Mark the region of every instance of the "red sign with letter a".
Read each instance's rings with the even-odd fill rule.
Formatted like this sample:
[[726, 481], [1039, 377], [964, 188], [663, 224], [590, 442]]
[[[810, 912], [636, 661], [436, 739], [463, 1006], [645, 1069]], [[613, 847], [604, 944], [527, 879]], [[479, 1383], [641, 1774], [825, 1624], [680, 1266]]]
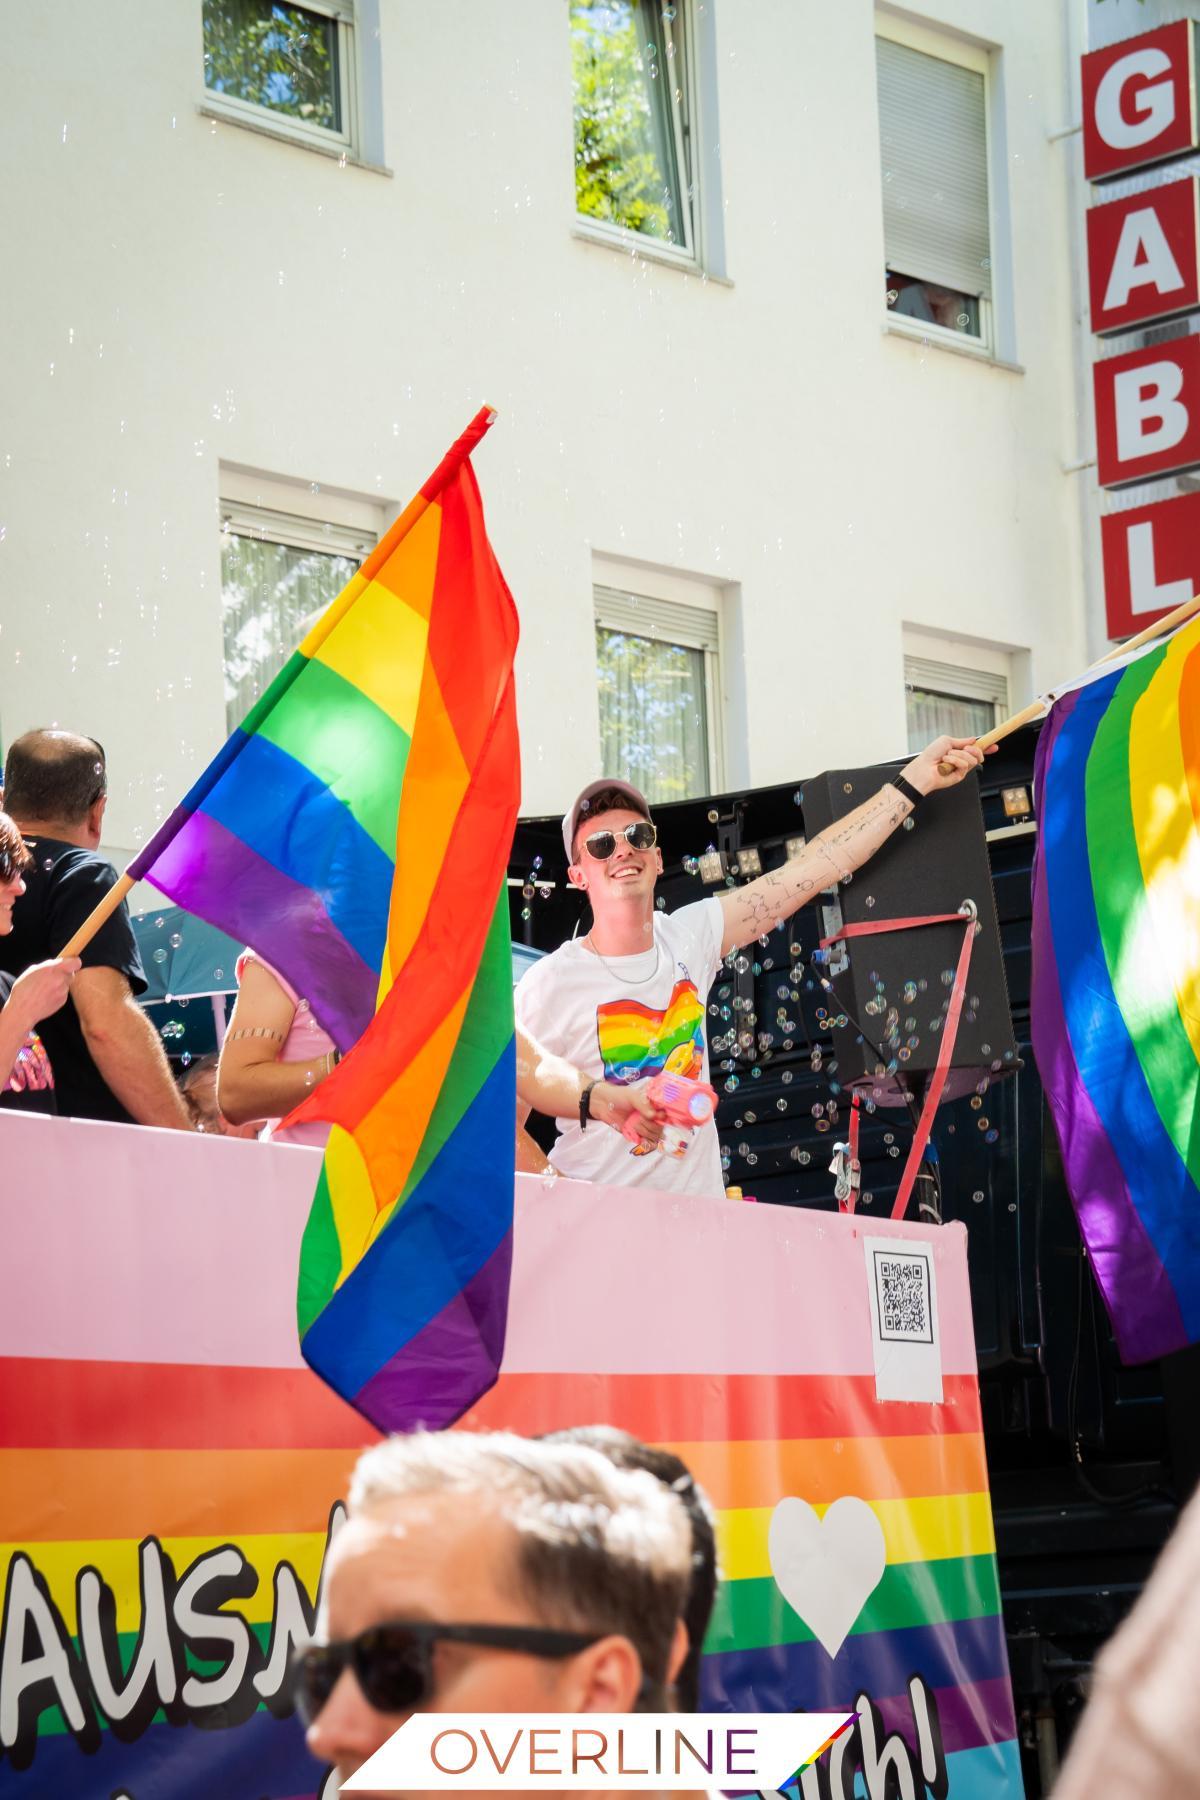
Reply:
[[1085, 55], [1082, 59], [1084, 174], [1094, 182], [1184, 153], [1197, 147], [1194, 23], [1185, 19]]
[[1104, 516], [1101, 521], [1107, 628], [1111, 638], [1123, 638], [1135, 633], [1200, 592], [1200, 492]]
[[1089, 209], [1087, 216], [1088, 264], [1092, 331], [1102, 335], [1173, 316], [1200, 306], [1200, 232], [1197, 225], [1200, 182], [1195, 176]]
[[1103, 487], [1124, 485], [1179, 471], [1200, 462], [1200, 337], [1190, 336], [1095, 363], [1093, 371], [1096, 421], [1098, 477]]

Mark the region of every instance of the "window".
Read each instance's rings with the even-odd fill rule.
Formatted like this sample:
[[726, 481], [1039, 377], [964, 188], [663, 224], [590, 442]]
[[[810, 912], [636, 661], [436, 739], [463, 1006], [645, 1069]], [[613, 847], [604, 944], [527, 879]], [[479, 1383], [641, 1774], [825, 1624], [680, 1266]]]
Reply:
[[597, 586], [595, 593], [602, 764], [603, 775], [625, 777], [641, 789], [651, 804], [700, 796], [721, 789], [719, 694], [719, 613], [714, 609]]
[[954, 44], [938, 54], [882, 33], [876, 38], [882, 169], [886, 306], [890, 319], [909, 322], [922, 336], [943, 334], [991, 348], [992, 253], [989, 194], [988, 61], [985, 53]]
[[222, 501], [221, 571], [227, 728], [233, 731], [297, 647], [318, 616], [350, 580], [379, 534], [241, 503]]
[[921, 750], [934, 738], [943, 734], [959, 737], [977, 737], [988, 731], [1009, 713], [1009, 681], [1005, 674], [943, 662], [908, 654], [904, 658], [908, 744], [911, 753]]
[[696, 256], [696, 183], [692, 165], [693, 84], [685, 0], [569, 0], [574, 102], [576, 213], [596, 227], [620, 236], [630, 232], [690, 261]]
[[204, 73], [208, 100], [217, 102], [222, 113], [245, 122], [267, 122], [288, 136], [330, 147], [354, 145], [353, 14], [350, 5], [314, 0], [304, 6], [282, 3], [278, 0], [203, 0]]

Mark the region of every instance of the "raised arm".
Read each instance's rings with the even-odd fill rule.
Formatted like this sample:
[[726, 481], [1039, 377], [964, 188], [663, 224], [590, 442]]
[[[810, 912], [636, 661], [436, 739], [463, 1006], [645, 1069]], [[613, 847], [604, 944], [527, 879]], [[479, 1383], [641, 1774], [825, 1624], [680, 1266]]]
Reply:
[[9, 1080], [17, 1057], [29, 1034], [40, 1020], [60, 1009], [69, 995], [71, 979], [80, 967], [80, 959], [74, 957], [55, 959], [30, 966], [17, 978], [0, 1013], [0, 1089]]
[[[777, 923], [788, 918], [820, 892], [862, 867], [913, 810], [913, 803], [888, 781], [877, 794], [809, 840], [795, 857], [743, 887], [729, 890], [718, 896], [724, 914], [723, 955], [769, 933]], [[934, 741], [905, 767], [901, 777], [922, 795], [957, 784], [984, 760], [973, 740], [942, 736]], [[939, 767], [944, 762], [952, 772], [943, 776]]]

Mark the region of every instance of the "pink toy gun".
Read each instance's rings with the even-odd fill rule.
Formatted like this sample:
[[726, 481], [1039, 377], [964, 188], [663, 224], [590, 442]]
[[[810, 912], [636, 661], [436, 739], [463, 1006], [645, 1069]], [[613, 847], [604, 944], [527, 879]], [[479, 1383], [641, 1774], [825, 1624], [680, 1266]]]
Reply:
[[[714, 1115], [718, 1101], [717, 1093], [710, 1085], [664, 1071], [651, 1079], [646, 1090], [647, 1096], [657, 1113], [665, 1118], [665, 1128], [658, 1148], [667, 1154], [680, 1158], [687, 1152], [692, 1129], [709, 1121]], [[638, 1141], [637, 1128], [632, 1115], [623, 1126], [623, 1133], [633, 1141], [636, 1153], [646, 1153]]]

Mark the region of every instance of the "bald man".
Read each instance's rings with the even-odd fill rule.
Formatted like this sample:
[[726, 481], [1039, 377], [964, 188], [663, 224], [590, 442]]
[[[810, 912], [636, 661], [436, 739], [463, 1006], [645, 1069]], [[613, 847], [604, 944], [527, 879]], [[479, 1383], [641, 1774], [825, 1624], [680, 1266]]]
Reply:
[[[104, 751], [95, 740], [55, 728], [29, 731], [11, 745], [4, 771], [4, 806], [21, 832], [33, 860], [24, 877], [26, 892], [14, 903], [12, 932], [0, 940], [0, 969], [15, 977], [32, 965], [56, 956], [118, 878], [111, 864], [97, 854], [108, 796]], [[125, 903], [121, 903], [84, 949], [68, 1003], [39, 1027], [54, 1073], [58, 1112], [71, 1116], [190, 1130], [190, 1120], [154, 1027], [135, 1001], [147, 985]]]

